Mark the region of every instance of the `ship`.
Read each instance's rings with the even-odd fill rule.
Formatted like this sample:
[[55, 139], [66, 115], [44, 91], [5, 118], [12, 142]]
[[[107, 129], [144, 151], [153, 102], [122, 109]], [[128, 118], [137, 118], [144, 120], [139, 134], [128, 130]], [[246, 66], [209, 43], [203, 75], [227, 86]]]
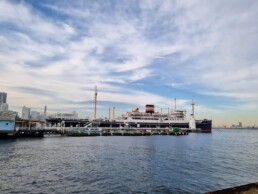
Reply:
[[120, 117], [113, 119], [98, 119], [93, 121], [93, 125], [103, 128], [110, 128], [114, 129], [118, 128], [123, 129], [134, 128], [139, 129], [152, 129], [179, 128], [191, 131], [196, 131], [204, 133], [211, 133], [212, 129], [212, 120], [205, 119], [199, 120], [194, 119], [194, 102], [192, 102], [192, 113], [189, 121], [186, 117], [186, 111], [184, 110], [176, 109], [176, 108], [166, 113], [159, 112], [155, 112], [155, 105], [149, 104], [145, 105], [145, 111], [140, 111], [139, 108], [134, 109], [131, 111], [127, 112]]
[[[196, 120], [194, 117], [194, 102], [192, 99], [192, 113], [189, 121], [186, 117], [186, 110], [176, 109], [176, 98], [175, 101], [175, 108], [172, 110], [165, 113], [155, 111], [155, 106], [151, 104], [147, 104], [145, 107], [145, 111], [141, 111], [137, 108], [124, 114], [116, 119], [114, 117], [114, 108], [113, 111], [113, 119], [105, 119], [97, 119], [96, 115], [97, 107], [97, 88], [95, 85], [94, 108], [94, 115], [93, 120], [85, 119], [79, 119], [77, 112], [69, 113], [61, 113], [57, 114], [47, 117], [46, 121], [48, 126], [74, 127], [92, 127], [112, 129], [128, 129], [132, 128], [141, 130], [144, 129], [167, 129], [178, 128], [190, 131], [199, 132], [210, 133], [212, 130], [212, 120], [205, 119], [201, 120]], [[110, 109], [109, 114], [110, 116]]]

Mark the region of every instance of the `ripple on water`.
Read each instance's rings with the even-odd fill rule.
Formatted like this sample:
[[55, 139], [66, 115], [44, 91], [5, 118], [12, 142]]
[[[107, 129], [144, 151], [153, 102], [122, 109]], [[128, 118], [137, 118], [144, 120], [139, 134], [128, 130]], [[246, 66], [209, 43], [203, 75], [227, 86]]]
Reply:
[[258, 145], [258, 131], [252, 130], [224, 130], [213, 130], [213, 134], [192, 134], [182, 137], [161, 136], [139, 137], [80, 137], [76, 138], [60, 137], [48, 137], [41, 139], [21, 139], [14, 141], [0, 141], [0, 162], [1, 168], [0, 193], [200, 193], [253, 182], [257, 182], [258, 172], [257, 160], [258, 156], [256, 149]]

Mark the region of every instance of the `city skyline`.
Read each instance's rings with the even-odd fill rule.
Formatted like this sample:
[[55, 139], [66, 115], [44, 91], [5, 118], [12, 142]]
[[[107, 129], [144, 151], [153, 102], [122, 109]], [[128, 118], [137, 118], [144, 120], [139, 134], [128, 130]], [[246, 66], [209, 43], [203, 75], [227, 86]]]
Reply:
[[116, 107], [117, 115], [137, 107], [144, 111], [145, 104], [155, 104], [156, 110], [174, 108], [174, 99], [177, 98], [177, 108], [186, 109], [189, 117], [191, 110], [191, 102], [193, 97], [196, 103], [196, 117], [200, 119], [212, 119], [214, 125], [229, 125], [240, 122], [244, 125], [258, 125], [258, 93], [256, 89], [258, 84], [258, 58], [257, 54], [258, 28], [255, 24], [258, 17], [258, 3], [254, 1], [190, 1], [93, 1], [31, 1], [13, 0], [11, 1], [0, 1], [0, 70], [0, 90], [8, 94], [9, 109], [21, 112], [22, 106], [29, 106], [32, 110], [43, 111], [46, 104], [49, 112], [71, 112], [75, 110], [83, 117], [88, 116], [93, 117], [94, 100], [94, 86], [98, 85], [98, 108], [97, 115], [103, 117], [108, 115], [108, 108]]

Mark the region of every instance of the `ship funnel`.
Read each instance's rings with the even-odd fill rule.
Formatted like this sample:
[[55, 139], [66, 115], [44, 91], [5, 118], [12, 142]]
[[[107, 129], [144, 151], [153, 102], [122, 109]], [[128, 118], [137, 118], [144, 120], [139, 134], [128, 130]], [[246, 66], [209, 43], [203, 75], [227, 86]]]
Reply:
[[191, 117], [189, 123], [189, 129], [196, 129], [196, 124], [195, 120], [193, 116], [193, 114], [191, 114]]
[[149, 105], [147, 104], [145, 109], [146, 111], [146, 113], [154, 113], [154, 109], [155, 109], [154, 105]]

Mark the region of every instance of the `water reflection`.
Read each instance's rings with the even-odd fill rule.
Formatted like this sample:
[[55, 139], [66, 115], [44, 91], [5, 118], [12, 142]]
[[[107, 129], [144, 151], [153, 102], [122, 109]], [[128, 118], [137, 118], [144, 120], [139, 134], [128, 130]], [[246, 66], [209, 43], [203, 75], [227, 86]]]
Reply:
[[128, 137], [48, 137], [41, 139], [25, 139], [0, 141], [0, 158], [1, 166], [0, 193], [18, 192], [23, 193], [36, 193], [40, 192], [47, 193], [55, 192], [64, 193], [126, 193], [130, 192], [177, 193], [199, 193], [252, 182], [257, 182], [258, 170], [257, 160], [258, 154], [256, 150], [258, 143], [258, 131], [252, 130], [214, 130], [212, 134], [192, 134], [180, 137], [170, 136]]

